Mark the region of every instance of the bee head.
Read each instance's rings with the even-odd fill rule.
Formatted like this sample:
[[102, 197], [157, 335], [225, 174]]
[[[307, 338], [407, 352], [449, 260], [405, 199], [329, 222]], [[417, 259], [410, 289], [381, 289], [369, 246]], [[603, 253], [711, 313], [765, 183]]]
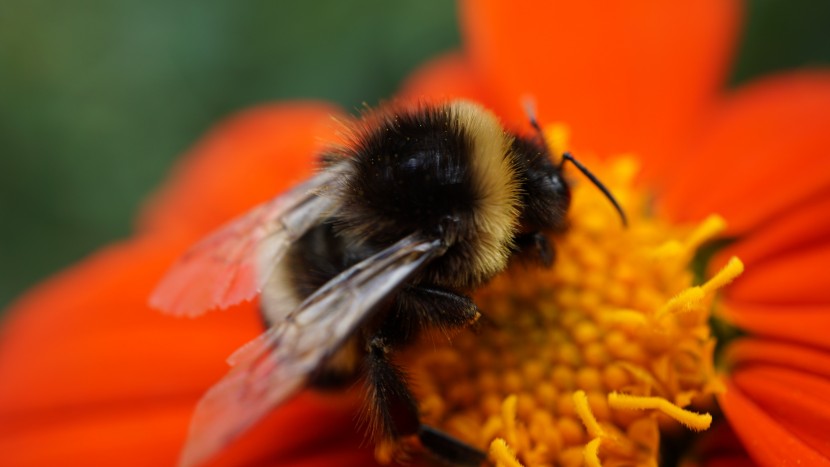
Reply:
[[561, 166], [553, 163], [547, 148], [535, 139], [518, 136], [513, 140], [512, 149], [522, 182], [522, 192], [520, 224], [523, 231], [558, 230], [564, 228], [566, 215], [570, 205], [571, 199], [570, 189], [563, 177]]

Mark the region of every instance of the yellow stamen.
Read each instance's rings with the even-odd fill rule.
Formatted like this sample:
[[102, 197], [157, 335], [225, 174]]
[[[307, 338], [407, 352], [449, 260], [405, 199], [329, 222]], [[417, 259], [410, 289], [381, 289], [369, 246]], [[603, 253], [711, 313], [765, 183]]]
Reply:
[[690, 260], [701, 245], [715, 238], [726, 229], [726, 223], [724, 219], [717, 215], [711, 215], [695, 228], [685, 240], [681, 241], [674, 239], [668, 240], [653, 251], [653, 256], [656, 261], [670, 259], [681, 259], [685, 262]]
[[732, 257], [724, 267], [713, 277], [702, 286], [702, 287], [707, 294], [711, 294], [716, 290], [721, 288], [730, 283], [742, 273], [744, 269], [743, 263], [737, 257]]
[[609, 314], [605, 319], [610, 322], [619, 324], [638, 325], [648, 325], [648, 318], [642, 312], [635, 310], [622, 310], [622, 309], [614, 312], [613, 314]]
[[505, 434], [506, 441], [512, 445], [516, 446], [518, 438], [516, 431], [516, 417], [517, 397], [514, 395], [509, 395], [504, 401], [502, 405], [502, 412], [501, 410], [503, 424], [502, 428]]
[[712, 416], [709, 414], [701, 414], [685, 410], [673, 404], [665, 399], [657, 397], [640, 397], [616, 393], [611, 393], [608, 397], [612, 408], [628, 410], [638, 410], [657, 409], [691, 429], [697, 431], [708, 429], [712, 421]]
[[585, 464], [589, 467], [601, 467], [601, 462], [600, 462], [598, 453], [601, 440], [600, 438], [596, 438], [586, 444], [584, 448], [584, 456]]
[[704, 220], [691, 234], [683, 243], [684, 247], [692, 255], [702, 244], [715, 238], [726, 229], [726, 223], [724, 219], [717, 215], [711, 215]]
[[498, 438], [493, 440], [490, 446], [490, 454], [497, 467], [523, 467], [507, 444], [504, 439]]
[[653, 250], [652, 255], [655, 261], [661, 261], [667, 259], [673, 259], [684, 255], [687, 251], [686, 247], [680, 242], [676, 240], [669, 240]]
[[657, 319], [661, 318], [667, 314], [676, 314], [695, 309], [705, 297], [705, 291], [700, 287], [692, 287], [681, 292], [672, 298], [655, 314], [655, 318]]
[[580, 389], [573, 394], [573, 398], [577, 414], [578, 414], [586, 428], [590, 436], [596, 438], [603, 437], [605, 434], [591, 411], [586, 393]]

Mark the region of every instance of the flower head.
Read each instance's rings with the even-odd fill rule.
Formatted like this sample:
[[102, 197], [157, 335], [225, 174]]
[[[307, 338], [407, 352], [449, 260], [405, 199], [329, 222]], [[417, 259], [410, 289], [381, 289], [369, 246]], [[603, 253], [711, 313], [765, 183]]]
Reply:
[[[401, 99], [467, 97], [494, 109], [509, 126], [527, 125], [519, 103], [526, 94], [535, 97], [542, 122], [568, 122], [572, 151], [590, 159], [634, 217], [627, 232], [615, 224], [614, 214], [587, 186], [577, 185], [570, 230], [557, 239], [559, 256], [554, 270], [518, 271], [496, 280], [477, 297], [486, 316], [478, 335], [456, 335], [453, 349], [475, 349], [475, 357], [463, 362], [441, 347], [410, 362], [425, 419], [491, 451], [492, 460], [506, 464], [657, 462], [659, 442], [678, 428], [700, 430], [721, 422], [712, 394], [742, 446], [707, 450], [701, 442], [699, 454], [749, 456], [758, 464], [828, 463], [830, 347], [826, 338], [830, 303], [824, 266], [830, 262], [830, 160], [826, 156], [830, 143], [830, 74], [819, 70], [769, 77], [728, 94], [721, 87], [741, 12], [736, 2], [702, 1], [689, 5], [634, 3], [595, 10], [586, 2], [509, 3], [486, 0], [462, 3], [466, 50], [439, 59], [414, 75], [401, 92]], [[107, 248], [33, 290], [13, 307], [0, 344], [0, 447], [11, 464], [100, 463], [171, 463], [179, 453], [194, 402], [224, 373], [224, 358], [237, 346], [261, 331], [255, 302], [193, 321], [176, 321], [156, 314], [145, 305], [153, 286], [176, 255], [215, 226], [309, 175], [319, 141], [330, 135], [333, 108], [312, 102], [253, 109], [223, 124], [193, 150], [141, 218], [141, 227], [132, 239]], [[352, 425], [360, 394], [354, 390], [340, 396], [305, 393], [276, 411], [219, 457], [217, 463], [276, 463], [282, 465], [366, 465], [389, 451], [368, 449]], [[697, 281], [687, 268], [700, 244], [719, 235], [732, 241], [713, 256], [702, 279]], [[710, 313], [745, 335], [735, 342], [709, 325]], [[724, 346], [723, 366], [714, 366], [715, 344]], [[457, 364], [463, 377], [445, 378]]]
[[425, 420], [478, 447], [490, 448], [494, 462], [508, 464], [512, 456], [525, 465], [578, 465], [584, 460], [589, 465], [626, 463], [655, 464], [659, 456], [660, 430], [676, 424], [698, 432], [710, 428], [713, 416], [688, 409], [693, 402], [724, 390], [712, 363], [715, 342], [708, 325], [714, 293], [742, 272], [742, 264], [736, 258], [706, 283], [694, 287], [689, 265], [699, 245], [717, 235], [724, 226], [722, 218], [710, 217], [691, 229], [663, 223], [647, 214], [647, 197], [631, 188], [634, 164], [628, 158], [611, 162], [604, 176], [616, 195], [625, 200], [632, 226], [625, 230], [592, 185], [576, 185], [568, 232], [557, 239], [557, 267], [547, 271], [518, 265], [477, 293], [477, 302], [487, 316], [477, 330], [448, 340], [432, 339], [412, 351], [414, 356], [408, 364], [419, 393]]

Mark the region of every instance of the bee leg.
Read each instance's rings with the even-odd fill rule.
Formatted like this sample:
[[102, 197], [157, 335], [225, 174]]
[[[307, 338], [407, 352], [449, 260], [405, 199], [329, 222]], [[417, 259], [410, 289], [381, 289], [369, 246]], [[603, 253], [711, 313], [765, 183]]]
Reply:
[[545, 267], [549, 267], [553, 264], [555, 257], [555, 251], [550, 242], [547, 236], [538, 231], [524, 234], [517, 236], [515, 241], [516, 245], [517, 253], [520, 257], [536, 261]]
[[421, 423], [417, 403], [409, 390], [404, 373], [390, 359], [390, 352], [413, 339], [424, 327], [446, 329], [464, 327], [476, 321], [480, 314], [477, 307], [470, 298], [446, 289], [425, 285], [407, 287], [398, 294], [393, 310], [383, 321], [374, 335], [367, 338], [366, 376], [369, 388], [373, 429], [376, 436], [384, 436], [388, 439], [396, 439], [402, 436], [416, 435], [425, 449], [442, 463], [452, 465], [478, 466], [486, 459], [486, 454], [456, 438], [435, 428]]
[[378, 335], [369, 339], [367, 347], [366, 369], [368, 392], [367, 404], [371, 404], [368, 412], [370, 417], [370, 430], [377, 439], [394, 440], [404, 436], [417, 435], [423, 446], [441, 461], [450, 465], [479, 466], [486, 458], [486, 454], [475, 448], [439, 430], [421, 423], [416, 402], [407, 385], [404, 372], [389, 359], [391, 349], [385, 337]]
[[388, 344], [386, 338], [380, 335], [368, 338], [366, 362], [367, 404], [371, 404], [368, 410], [371, 434], [377, 439], [386, 439], [393, 440], [400, 437], [416, 433], [420, 424], [418, 413], [417, 403], [407, 387], [406, 376], [400, 367], [390, 360], [389, 354], [392, 349]]
[[[479, 309], [470, 298], [450, 290], [424, 285], [408, 287], [398, 295], [399, 314], [395, 317], [398, 324], [413, 321], [418, 324], [410, 324], [410, 330], [419, 326], [435, 327], [447, 331], [468, 326], [476, 322], [480, 315]], [[422, 423], [417, 432], [420, 443], [444, 464], [464, 466], [480, 466], [486, 459], [486, 454], [478, 449], [440, 430]]]
[[389, 334], [395, 342], [406, 343], [419, 335], [424, 328], [437, 328], [448, 334], [448, 330], [461, 328], [475, 323], [480, 315], [479, 309], [470, 298], [450, 290], [427, 285], [408, 286], [398, 294], [395, 311], [384, 325], [385, 332]]

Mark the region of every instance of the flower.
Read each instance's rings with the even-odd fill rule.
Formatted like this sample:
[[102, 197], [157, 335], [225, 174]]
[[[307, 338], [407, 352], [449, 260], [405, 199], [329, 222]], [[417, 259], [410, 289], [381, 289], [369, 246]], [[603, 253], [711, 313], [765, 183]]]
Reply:
[[[573, 151], [595, 160], [628, 153], [642, 170], [635, 180], [621, 176], [613, 185], [653, 189], [657, 222], [699, 224], [713, 212], [722, 215], [730, 242], [713, 257], [707, 277], [715, 276], [733, 255], [747, 265], [743, 276], [724, 290], [718, 317], [746, 334], [726, 344], [724, 391], [717, 399], [740, 446], [699, 450], [712, 462], [738, 458], [768, 465], [827, 463], [830, 456], [830, 408], [823, 399], [830, 389], [830, 346], [823, 333], [830, 321], [828, 289], [823, 267], [830, 259], [830, 162], [825, 155], [830, 146], [830, 74], [820, 69], [772, 76], [727, 93], [721, 87], [742, 12], [738, 2], [703, 1], [688, 5], [634, 3], [595, 10], [586, 2], [512, 3], [480, 0], [461, 3], [466, 49], [436, 60], [414, 75], [401, 92], [402, 99], [464, 97], [483, 102], [514, 127], [527, 121], [518, 104], [526, 94], [535, 97], [542, 122], [568, 122]], [[156, 315], [146, 305], [148, 295], [167, 266], [185, 248], [222, 222], [309, 175], [319, 141], [331, 135], [330, 115], [339, 111], [320, 103], [292, 103], [249, 110], [218, 127], [183, 160], [170, 182], [144, 211], [133, 238], [109, 247], [31, 291], [13, 306], [0, 343], [0, 444], [6, 463], [35, 465], [94, 463], [170, 464], [177, 457], [194, 403], [225, 371], [224, 359], [235, 347], [260, 332], [255, 303], [187, 322]], [[360, 395], [351, 392], [341, 396], [304, 393], [275, 412], [220, 456], [216, 463], [241, 464], [273, 460], [282, 465], [368, 465], [375, 456], [351, 426]], [[587, 412], [577, 391], [573, 406], [582, 424], [573, 427], [600, 439], [594, 420], [601, 417], [589, 400]], [[499, 401], [503, 427], [523, 409], [519, 397]], [[502, 454], [522, 444], [505, 431], [505, 444], [493, 448]], [[612, 178], [626, 171], [624, 162], [607, 162]]]
[[624, 159], [608, 164], [602, 177], [628, 208], [630, 226], [624, 230], [601, 194], [591, 185], [574, 186], [569, 230], [557, 239], [557, 267], [551, 270], [524, 268], [516, 265], [475, 295], [489, 322], [475, 332], [457, 335], [450, 346], [437, 338], [415, 348], [408, 360], [426, 423], [446, 430], [473, 445], [489, 447], [497, 465], [577, 465], [652, 465], [658, 458], [662, 432], [679, 431], [679, 424], [699, 432], [710, 428], [712, 415], [689, 409], [690, 404], [723, 389], [712, 364], [714, 345], [708, 323], [713, 294], [742, 272], [742, 263], [734, 258], [702, 286], [693, 286], [688, 264], [699, 245], [723, 229], [723, 220], [713, 215], [691, 230], [669, 226], [647, 213], [647, 199], [630, 187], [633, 161]]

